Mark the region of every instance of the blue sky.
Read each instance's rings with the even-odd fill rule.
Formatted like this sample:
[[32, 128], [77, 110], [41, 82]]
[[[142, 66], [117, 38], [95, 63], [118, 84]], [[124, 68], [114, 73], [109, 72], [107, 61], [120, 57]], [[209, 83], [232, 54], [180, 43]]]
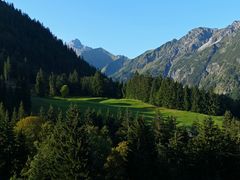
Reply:
[[226, 26], [236, 20], [240, 20], [240, 0], [201, 0], [197, 1], [191, 0], [37, 0], [7, 0], [5, 1], [13, 3], [16, 8], [20, 9], [31, 17], [37, 19], [50, 29], [57, 37], [67, 42], [78, 37], [83, 44], [93, 47], [102, 47], [115, 54], [119, 54], [128, 56], [132, 58], [140, 54], [149, 49], [157, 48], [162, 44], [174, 38], [179, 38], [193, 28], [202, 26], [207, 27], [221, 28]]

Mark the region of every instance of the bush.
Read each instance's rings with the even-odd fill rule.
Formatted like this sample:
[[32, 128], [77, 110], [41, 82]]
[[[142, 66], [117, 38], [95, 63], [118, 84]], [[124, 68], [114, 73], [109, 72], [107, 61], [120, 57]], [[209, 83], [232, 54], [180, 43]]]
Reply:
[[36, 116], [29, 116], [25, 118], [24, 118], [17, 122], [17, 123], [14, 129], [15, 131], [15, 133], [23, 133], [26, 137], [28, 141], [28, 142], [32, 143], [39, 138], [38, 137], [38, 136], [41, 130], [41, 127], [44, 122], [40, 117]]
[[60, 90], [60, 92], [63, 98], [64, 96], [64, 98], [67, 97], [69, 94], [69, 89], [68, 85], [63, 85]]

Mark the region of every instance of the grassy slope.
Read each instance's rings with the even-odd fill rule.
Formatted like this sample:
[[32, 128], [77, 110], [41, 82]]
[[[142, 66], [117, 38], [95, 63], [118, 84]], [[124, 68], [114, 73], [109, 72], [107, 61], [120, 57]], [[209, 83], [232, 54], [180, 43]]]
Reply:
[[[117, 99], [95, 98], [65, 98], [65, 99], [57, 97], [55, 98], [46, 98], [32, 97], [32, 105], [33, 113], [37, 113], [40, 107], [43, 106], [45, 110], [51, 105], [56, 108], [60, 108], [64, 110], [68, 107], [71, 103], [76, 104], [80, 107], [80, 109], [84, 110], [88, 108], [93, 108], [97, 110], [105, 111], [110, 110], [110, 112], [117, 112], [120, 108], [125, 109], [127, 108], [136, 115], [138, 113], [144, 116], [147, 120], [151, 120], [159, 109], [163, 116], [173, 116], [177, 118], [177, 120], [180, 124], [189, 125], [195, 120], [202, 120], [207, 117], [207, 115], [191, 112], [162, 108], [156, 107], [152, 105], [141, 102], [142, 101], [127, 99]], [[213, 116], [213, 118], [217, 124], [221, 124], [222, 116]]]

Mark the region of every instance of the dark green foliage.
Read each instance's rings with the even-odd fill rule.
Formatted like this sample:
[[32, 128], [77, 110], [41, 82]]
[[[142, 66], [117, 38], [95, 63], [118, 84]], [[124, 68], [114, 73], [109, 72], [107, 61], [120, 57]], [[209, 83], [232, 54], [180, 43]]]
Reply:
[[187, 110], [188, 111], [189, 111], [192, 105], [191, 104], [191, 93], [190, 95], [191, 92], [189, 88], [187, 87], [189, 86], [185, 86], [184, 89], [184, 100], [183, 109]]
[[15, 136], [13, 129], [14, 122], [13, 124], [10, 120], [10, 119], [8, 111], [5, 111], [2, 104], [0, 106], [0, 175], [1, 179], [7, 179], [14, 174], [15, 174], [19, 175], [27, 159], [28, 152], [27, 147], [25, 143], [25, 137], [21, 134]]
[[136, 72], [135, 75], [124, 85], [125, 97], [144, 101], [154, 105], [161, 106], [168, 108], [197, 112], [212, 115], [222, 115], [226, 110], [230, 110], [232, 112], [237, 116], [240, 116], [238, 109], [240, 106], [240, 101], [235, 101], [227, 96], [214, 94], [212, 91], [207, 92], [196, 87], [189, 88], [188, 86], [183, 87], [183, 85], [179, 83], [175, 82], [169, 78], [162, 78], [160, 77], [156, 78], [152, 78], [146, 75], [140, 75]]
[[22, 101], [19, 106], [18, 113], [18, 117], [17, 115], [18, 120], [20, 120], [24, 118], [25, 116], [25, 112], [24, 107]]
[[80, 81], [81, 91], [81, 95], [89, 96], [106, 97], [118, 97], [116, 98], [122, 97], [122, 91], [121, 93], [122, 88], [120, 83], [114, 82], [103, 75], [99, 72], [96, 72], [94, 76], [86, 77], [81, 78]]
[[[47, 73], [69, 73], [76, 69], [80, 76], [92, 75], [96, 70], [92, 67], [82, 59], [76, 56], [76, 54], [65, 45], [62, 41], [58, 39], [51, 33], [49, 29], [45, 28], [39, 21], [33, 20], [27, 15], [22, 13], [20, 10], [16, 10], [12, 5], [9, 5], [2, 0], [0, 3], [0, 33], [1, 31], [0, 40], [0, 56], [1, 62], [6, 61], [7, 66], [8, 59], [10, 59], [11, 67], [5, 66], [5, 73], [4, 77], [6, 78], [10, 77], [15, 79], [22, 76], [30, 78], [30, 82], [33, 83], [35, 79], [34, 78], [38, 70], [41, 68]], [[3, 65], [4, 64], [0, 63], [0, 69], [3, 69]]]
[[42, 97], [46, 95], [46, 90], [47, 86], [45, 77], [43, 72], [41, 68], [37, 74], [36, 78], [35, 89], [36, 95]]
[[124, 180], [129, 179], [127, 172], [127, 158], [129, 151], [128, 142], [126, 141], [122, 141], [124, 142], [120, 142], [117, 147], [112, 148], [111, 152], [107, 158], [105, 165], [104, 163], [104, 168], [106, 172], [106, 174], [105, 178], [108, 179], [112, 180], [113, 179], [120, 180]]
[[203, 98], [201, 96], [199, 89], [197, 87], [193, 87], [192, 91], [191, 95], [192, 94], [191, 98], [192, 104], [191, 111], [197, 112], [201, 112], [201, 108], [200, 104], [203, 100]]
[[[189, 128], [178, 126], [175, 117], [163, 117], [159, 112], [152, 124], [147, 123], [139, 116], [133, 117], [129, 111], [123, 112], [119, 111], [118, 115], [113, 117], [109, 111], [103, 113], [89, 109], [84, 113], [80, 113], [80, 109], [75, 105], [71, 105], [65, 114], [50, 107], [47, 113], [42, 110], [40, 114], [45, 119], [32, 132], [24, 130], [33, 127], [21, 122], [24, 127], [21, 131], [19, 121], [16, 128], [13, 132], [13, 124], [10, 120], [8, 114], [1, 104], [0, 109], [0, 175], [2, 179], [9, 179], [12, 175], [16, 178], [37, 179], [160, 179], [179, 179], [187, 180], [193, 179], [200, 180], [204, 179], [219, 180], [238, 179], [240, 176], [240, 155], [239, 145], [240, 123], [232, 116], [230, 112], [225, 112], [224, 122], [222, 127], [215, 125], [212, 119], [208, 118], [200, 123], [196, 123]], [[38, 136], [34, 138], [34, 143], [28, 143], [29, 137], [37, 132]], [[35, 117], [35, 120], [39, 119], [39, 117]]]
[[[0, 91], [1, 95], [0, 98], [0, 102], [2, 102], [8, 111], [12, 112], [14, 108], [18, 108], [18, 107], [21, 101], [22, 102], [27, 112], [29, 113], [30, 111], [31, 106], [30, 91], [27, 81], [24, 79], [20, 79], [13, 83], [12, 81], [7, 81], [3, 80], [3, 76], [0, 76]], [[14, 87], [13, 85], [14, 83]]]
[[93, 90], [93, 95], [95, 96], [99, 96], [99, 97], [103, 96], [104, 88], [104, 80], [100, 73], [101, 72], [96, 72], [93, 78], [92, 88]]
[[129, 140], [128, 138], [130, 153], [129, 151], [128, 158], [128, 167], [127, 165], [128, 173], [131, 179], [152, 179], [156, 178], [156, 174], [154, 173], [155, 167], [155, 150], [153, 138], [153, 135], [151, 131], [149, 126], [144, 122], [143, 118], [137, 118], [134, 122], [130, 127]]
[[11, 69], [10, 58], [8, 57], [6, 62], [4, 62], [3, 69], [3, 73], [5, 81], [8, 81], [9, 79], [10, 71]]
[[49, 77], [49, 96], [56, 96], [57, 94], [56, 79], [56, 77], [52, 72]]
[[151, 88], [155, 88], [156, 87], [152, 87], [151, 83], [152, 79], [151, 77], [140, 75], [138, 73], [134, 73], [136, 74], [130, 79], [126, 85], [126, 97], [129, 98], [142, 100], [143, 102], [147, 102], [149, 101], [151, 89], [152, 89], [153, 92], [155, 90]]
[[67, 74], [63, 73], [64, 74], [57, 74], [51, 73], [48, 78], [44, 77], [46, 76], [44, 72], [40, 69], [36, 77], [35, 90], [37, 96], [43, 96], [47, 95], [52, 96], [62, 96], [61, 90], [63, 90], [63, 92], [66, 92], [66, 86], [68, 86], [69, 91], [68, 95], [73, 96], [84, 96], [107, 97], [122, 97], [122, 85], [116, 82], [114, 82], [110, 79], [106, 77], [99, 72], [97, 72], [92, 76], [80, 77], [76, 70], [69, 74], [67, 79]]

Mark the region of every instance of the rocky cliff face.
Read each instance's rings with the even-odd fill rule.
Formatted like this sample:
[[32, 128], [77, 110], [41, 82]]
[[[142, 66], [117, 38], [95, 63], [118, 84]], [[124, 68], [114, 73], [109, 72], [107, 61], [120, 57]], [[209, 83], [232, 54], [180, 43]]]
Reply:
[[123, 81], [127, 80], [133, 73], [137, 71], [140, 73], [149, 73], [154, 76], [161, 75], [171, 77], [175, 80], [191, 86], [196, 85], [200, 87], [200, 88], [211, 89], [218, 93], [231, 94], [234, 96], [238, 96], [238, 91], [240, 88], [240, 34], [240, 21], [235, 21], [226, 28], [220, 29], [202, 28], [202, 27], [191, 30], [187, 35], [178, 40], [175, 39], [167, 43], [156, 49], [148, 51], [137, 57], [136, 58], [126, 62], [121, 69], [114, 73], [111, 77]]

